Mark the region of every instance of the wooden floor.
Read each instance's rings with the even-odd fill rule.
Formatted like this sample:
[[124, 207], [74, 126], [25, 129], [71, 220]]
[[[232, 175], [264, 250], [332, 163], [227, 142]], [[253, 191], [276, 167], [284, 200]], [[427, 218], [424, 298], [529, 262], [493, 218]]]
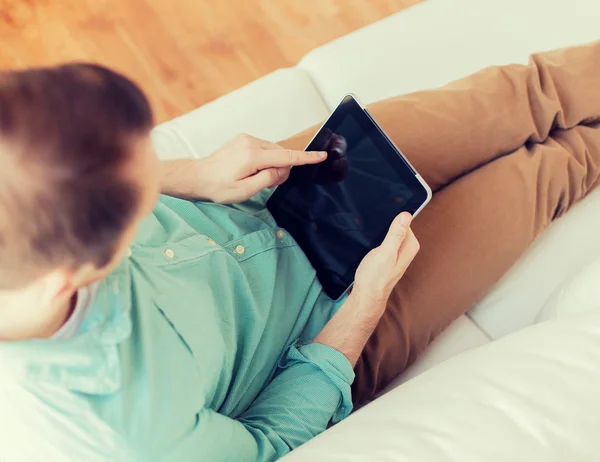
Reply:
[[419, 2], [421, 0], [0, 0], [0, 68], [19, 68], [75, 60], [95, 61], [112, 67], [135, 79], [150, 96], [158, 121], [163, 121], [188, 111], [280, 67], [293, 65], [310, 50], [333, 39]]

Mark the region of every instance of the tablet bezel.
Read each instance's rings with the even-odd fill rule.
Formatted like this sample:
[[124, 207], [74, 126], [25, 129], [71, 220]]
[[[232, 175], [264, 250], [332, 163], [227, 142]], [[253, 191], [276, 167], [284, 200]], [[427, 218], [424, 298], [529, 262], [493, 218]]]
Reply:
[[[330, 116], [319, 129], [306, 148], [307, 152], [316, 149], [313, 145], [319, 134], [324, 128], [337, 127], [349, 113], [361, 127], [367, 136], [369, 136], [387, 162], [395, 171], [402, 180], [412, 191], [413, 195], [407, 204], [403, 204], [400, 208], [417, 216], [432, 198], [432, 192], [428, 185], [384, 131], [354, 95], [349, 94], [344, 97]], [[351, 268], [344, 274], [339, 276], [343, 279], [352, 279], [347, 288], [340, 293], [334, 292], [319, 277], [319, 264], [311, 261], [326, 294], [334, 300], [339, 300], [350, 290], [354, 283], [354, 275], [359, 263]], [[271, 211], [272, 205], [284, 199], [287, 193], [291, 188], [284, 183], [275, 190], [267, 202], [267, 208]], [[389, 228], [389, 224], [381, 233], [376, 245], [381, 244]], [[287, 230], [294, 237], [294, 230]], [[308, 259], [310, 253], [305, 251]]]

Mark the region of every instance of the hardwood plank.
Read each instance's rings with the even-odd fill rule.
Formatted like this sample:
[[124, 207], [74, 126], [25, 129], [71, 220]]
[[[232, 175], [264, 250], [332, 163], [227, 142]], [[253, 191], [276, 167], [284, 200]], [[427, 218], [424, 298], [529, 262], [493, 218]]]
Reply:
[[5, 69], [45, 65], [76, 60], [99, 62], [126, 74], [138, 82], [148, 94], [159, 121], [175, 117], [281, 67], [292, 66], [313, 48], [417, 3], [422, 0], [168, 0], [0, 0], [0, 68]]

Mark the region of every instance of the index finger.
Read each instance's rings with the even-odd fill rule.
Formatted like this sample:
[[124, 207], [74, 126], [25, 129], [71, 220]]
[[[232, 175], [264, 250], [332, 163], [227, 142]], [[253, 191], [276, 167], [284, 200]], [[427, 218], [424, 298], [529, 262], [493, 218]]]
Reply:
[[299, 151], [287, 149], [272, 149], [268, 150], [263, 150], [257, 158], [258, 165], [258, 169], [263, 169], [275, 167], [289, 167], [319, 163], [326, 159], [328, 153], [321, 151]]

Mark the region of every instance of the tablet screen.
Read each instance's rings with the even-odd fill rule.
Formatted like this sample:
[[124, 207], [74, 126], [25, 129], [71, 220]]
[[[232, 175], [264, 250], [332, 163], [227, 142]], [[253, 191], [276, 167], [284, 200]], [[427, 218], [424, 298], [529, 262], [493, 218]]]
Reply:
[[352, 97], [346, 97], [306, 149], [312, 151], [328, 151], [328, 158], [321, 164], [293, 168], [289, 180], [278, 188], [269, 200], [267, 206], [279, 226], [285, 228], [296, 240], [312, 264], [325, 291], [331, 298], [338, 299], [353, 282], [356, 269], [363, 258], [369, 251], [381, 243], [393, 219], [402, 211], [408, 211], [414, 214], [428, 199], [427, 191], [417, 178], [416, 174], [368, 115]]

